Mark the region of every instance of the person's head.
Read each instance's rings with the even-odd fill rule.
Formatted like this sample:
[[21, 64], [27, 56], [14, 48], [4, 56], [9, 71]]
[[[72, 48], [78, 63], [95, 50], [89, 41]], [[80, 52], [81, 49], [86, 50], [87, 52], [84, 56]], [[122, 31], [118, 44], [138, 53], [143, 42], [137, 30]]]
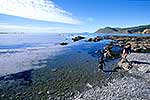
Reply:
[[130, 47], [131, 47], [131, 43], [126, 44]]
[[131, 48], [131, 44], [129, 43], [128, 43], [124, 46], [127, 48]]

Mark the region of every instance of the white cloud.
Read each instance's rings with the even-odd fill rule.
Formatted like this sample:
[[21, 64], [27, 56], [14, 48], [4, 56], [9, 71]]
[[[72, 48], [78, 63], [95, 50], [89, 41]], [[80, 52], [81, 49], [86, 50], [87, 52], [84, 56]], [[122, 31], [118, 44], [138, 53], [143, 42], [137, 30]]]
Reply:
[[37, 27], [33, 26], [35, 27], [31, 26], [33, 27], [29, 26], [23, 26], [11, 24], [4, 23], [0, 23], [0, 29], [7, 30], [13, 30], [11, 29], [20, 30], [38, 30], [36, 31], [41, 30], [55, 30], [60, 28], [58, 27]]
[[0, 32], [27, 32], [42, 33], [40, 32], [44, 33], [43, 32], [53, 33], [57, 33], [72, 32], [79, 32], [82, 31], [78, 28], [74, 28], [64, 27], [55, 27], [53, 26], [49, 27], [51, 26], [43, 27], [36, 26], [24, 25], [26, 26], [12, 24], [6, 23], [0, 23]]
[[72, 14], [60, 8], [50, 0], [0, 0], [0, 14], [5, 14], [10, 15], [17, 16], [21, 17], [26, 18], [37, 20], [47, 21], [52, 22], [57, 22], [71, 24], [79, 24], [80, 22], [80, 21], [72, 17]]

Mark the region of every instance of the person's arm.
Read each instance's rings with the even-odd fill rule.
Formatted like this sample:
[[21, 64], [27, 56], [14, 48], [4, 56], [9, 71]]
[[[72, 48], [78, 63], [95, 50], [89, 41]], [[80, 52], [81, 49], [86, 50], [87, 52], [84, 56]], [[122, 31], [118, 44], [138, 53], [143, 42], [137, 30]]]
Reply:
[[112, 56], [110, 51], [107, 51], [107, 53], [111, 58]]
[[125, 54], [125, 50], [124, 48], [122, 54]]

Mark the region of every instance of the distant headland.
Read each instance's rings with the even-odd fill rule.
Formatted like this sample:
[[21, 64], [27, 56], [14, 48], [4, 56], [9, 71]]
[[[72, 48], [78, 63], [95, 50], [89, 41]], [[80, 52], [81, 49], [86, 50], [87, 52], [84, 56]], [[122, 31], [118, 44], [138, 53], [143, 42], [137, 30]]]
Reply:
[[98, 29], [95, 33], [124, 33], [131, 34], [135, 33], [144, 34], [150, 34], [150, 25], [142, 25], [140, 26], [131, 27], [125, 28], [117, 28], [107, 27]]

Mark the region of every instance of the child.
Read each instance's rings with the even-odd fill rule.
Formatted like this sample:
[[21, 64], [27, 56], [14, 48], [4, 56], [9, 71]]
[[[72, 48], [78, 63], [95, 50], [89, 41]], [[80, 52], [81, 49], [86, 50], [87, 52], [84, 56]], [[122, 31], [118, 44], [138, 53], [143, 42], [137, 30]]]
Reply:
[[105, 64], [104, 61], [104, 56], [102, 56], [99, 60], [98, 69], [99, 67], [98, 71], [102, 70], [103, 72], [103, 68]]
[[109, 47], [105, 48], [104, 47], [103, 52], [104, 58], [113, 58], [113, 56], [111, 54], [111, 48], [107, 48]]

